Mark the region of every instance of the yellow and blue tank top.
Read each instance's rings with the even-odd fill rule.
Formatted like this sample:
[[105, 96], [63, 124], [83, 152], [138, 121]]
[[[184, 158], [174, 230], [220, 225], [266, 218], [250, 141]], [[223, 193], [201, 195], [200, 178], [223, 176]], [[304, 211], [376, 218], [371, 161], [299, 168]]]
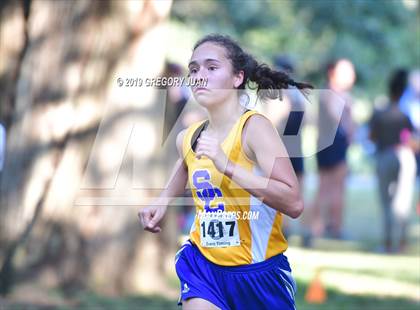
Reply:
[[[201, 217], [196, 216], [190, 232], [190, 239], [199, 249], [202, 254], [210, 261], [216, 264], [226, 266], [234, 266], [250, 264], [260, 262], [283, 252], [287, 249], [287, 242], [282, 232], [282, 214], [259, 200], [216, 169], [212, 161], [207, 156], [197, 160], [192, 146], [207, 120], [203, 120], [192, 124], [186, 131], [183, 142], [183, 154], [185, 163], [188, 168], [188, 182], [196, 208], [196, 214], [207, 212], [213, 214], [220, 212], [234, 214], [234, 221], [225, 220], [222, 224], [217, 219], [204, 221]], [[224, 152], [233, 163], [258, 175], [262, 175], [261, 171], [257, 164], [246, 156], [241, 145], [242, 131], [247, 118], [259, 112], [248, 110], [239, 118], [221, 145]], [[224, 246], [223, 238], [229, 238], [229, 246]]]

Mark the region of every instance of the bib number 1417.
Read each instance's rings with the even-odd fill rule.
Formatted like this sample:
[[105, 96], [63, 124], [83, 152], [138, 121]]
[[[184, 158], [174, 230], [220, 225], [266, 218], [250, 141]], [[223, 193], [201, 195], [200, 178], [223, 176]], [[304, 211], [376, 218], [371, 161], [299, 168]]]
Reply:
[[216, 247], [239, 246], [240, 244], [237, 224], [236, 220], [228, 219], [210, 219], [206, 218], [201, 220], [200, 226], [201, 234], [201, 245], [204, 247]]
[[[220, 221], [216, 220], [211, 220], [207, 227], [206, 226], [206, 222], [203, 221], [201, 224], [202, 231], [202, 235], [204, 238], [208, 234], [212, 239], [216, 239], [216, 240], [224, 237], [224, 223]], [[228, 228], [228, 236], [231, 237], [234, 235], [235, 221], [227, 221], [229, 222], [225, 222], [225, 225], [230, 228]]]

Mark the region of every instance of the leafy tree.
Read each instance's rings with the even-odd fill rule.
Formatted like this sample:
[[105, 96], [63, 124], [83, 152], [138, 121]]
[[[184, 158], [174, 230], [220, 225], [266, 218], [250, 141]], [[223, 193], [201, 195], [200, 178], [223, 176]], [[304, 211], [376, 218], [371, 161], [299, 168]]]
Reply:
[[419, 65], [420, 49], [418, 44], [420, 37], [419, 10], [411, 9], [399, 0], [377, 1], [358, 0], [350, 1], [327, 0], [311, 1], [306, 0], [250, 1], [231, 0], [225, 1], [190, 1], [182, 0], [174, 3], [172, 17], [199, 29], [200, 33], [218, 32], [232, 35], [261, 59], [269, 64], [276, 54], [288, 54], [296, 62], [299, 76], [308, 79], [321, 88], [323, 84], [325, 64], [333, 58], [346, 57], [354, 62], [358, 75], [357, 85], [360, 95], [371, 96], [384, 91], [384, 79], [394, 67], [401, 66], [412, 68]]

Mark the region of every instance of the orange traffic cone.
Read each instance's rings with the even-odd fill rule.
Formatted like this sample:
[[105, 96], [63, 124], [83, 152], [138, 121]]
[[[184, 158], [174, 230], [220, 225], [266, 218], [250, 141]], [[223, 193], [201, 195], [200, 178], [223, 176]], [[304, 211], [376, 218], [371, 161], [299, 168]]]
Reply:
[[320, 276], [321, 270], [319, 269], [316, 274], [314, 278], [310, 284], [305, 295], [305, 298], [306, 302], [313, 304], [321, 304], [325, 302], [327, 298], [327, 294], [320, 279]]

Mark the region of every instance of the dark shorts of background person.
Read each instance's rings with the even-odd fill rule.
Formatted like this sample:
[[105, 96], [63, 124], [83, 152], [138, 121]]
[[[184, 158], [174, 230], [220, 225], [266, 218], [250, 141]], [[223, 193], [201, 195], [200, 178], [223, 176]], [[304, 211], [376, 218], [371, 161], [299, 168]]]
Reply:
[[294, 170], [297, 176], [298, 175], [302, 175], [304, 172], [304, 162], [302, 157], [291, 157], [290, 159]]
[[318, 169], [327, 169], [332, 168], [338, 164], [346, 160], [346, 155], [348, 147], [347, 137], [343, 129], [339, 125], [336, 135], [332, 144], [328, 147], [321, 151], [316, 154]]
[[281, 253], [261, 262], [248, 265], [234, 266], [220, 266], [209, 261], [189, 239], [177, 253], [175, 259], [175, 268], [180, 281], [180, 297], [177, 305], [182, 305], [182, 301], [191, 298], [199, 298], [207, 300], [223, 310], [232, 309], [280, 309], [284, 310], [295, 309], [296, 283], [291, 274], [291, 270], [286, 256]]

